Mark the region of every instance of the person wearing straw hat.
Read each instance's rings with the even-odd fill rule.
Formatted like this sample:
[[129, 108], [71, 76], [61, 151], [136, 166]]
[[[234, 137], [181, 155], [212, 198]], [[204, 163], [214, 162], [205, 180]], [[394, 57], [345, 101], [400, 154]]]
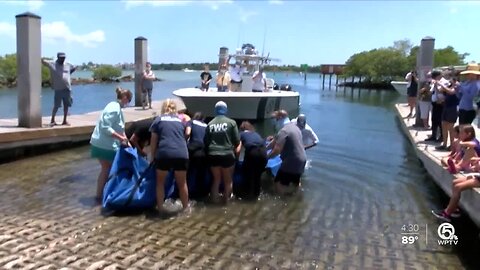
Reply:
[[465, 80], [459, 85], [457, 90], [460, 98], [459, 107], [459, 124], [461, 125], [468, 124], [472, 123], [476, 116], [476, 112], [474, 108], [474, 100], [479, 94], [479, 85], [477, 79], [480, 74], [480, 69], [478, 63], [468, 63], [466, 70], [461, 72], [460, 74], [465, 76]]

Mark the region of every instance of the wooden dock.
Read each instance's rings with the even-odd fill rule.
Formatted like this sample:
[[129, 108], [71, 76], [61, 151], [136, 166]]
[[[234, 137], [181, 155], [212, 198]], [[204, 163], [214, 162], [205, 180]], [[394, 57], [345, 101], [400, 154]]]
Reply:
[[[431, 130], [425, 130], [421, 128], [412, 127], [415, 122], [415, 118], [403, 118], [408, 114], [409, 109], [407, 104], [395, 104], [395, 110], [401, 126], [402, 130], [410, 141], [419, 159], [423, 164], [425, 168], [432, 177], [438, 186], [440, 186], [445, 193], [451, 196], [452, 192], [451, 184], [455, 176], [451, 174], [441, 166], [441, 158], [449, 154], [448, 152], [442, 151], [438, 151], [434, 148], [440, 144], [423, 141], [431, 134]], [[473, 189], [462, 192], [461, 196], [460, 205], [463, 211], [467, 213], [473, 222], [480, 228], [480, 189]], [[474, 124], [476, 130], [477, 138], [480, 134], [480, 131]]]
[[[18, 121], [16, 118], [10, 119], [0, 119], [0, 162], [4, 162], [12, 160], [32, 154], [44, 152], [57, 149], [63, 149], [75, 145], [79, 145], [88, 143], [92, 132], [99, 118], [101, 111], [96, 111], [83, 114], [69, 116], [68, 120], [71, 125], [67, 126], [58, 125], [53, 127], [49, 126], [50, 120], [50, 116], [42, 118], [43, 127], [39, 128], [26, 128], [18, 127]], [[161, 101], [153, 101], [152, 105], [154, 109], [144, 110], [140, 107], [128, 107], [123, 110], [127, 125], [132, 122], [151, 117], [154, 113], [158, 113], [161, 106]], [[60, 109], [56, 117], [57, 123], [61, 123], [63, 116], [63, 111]]]

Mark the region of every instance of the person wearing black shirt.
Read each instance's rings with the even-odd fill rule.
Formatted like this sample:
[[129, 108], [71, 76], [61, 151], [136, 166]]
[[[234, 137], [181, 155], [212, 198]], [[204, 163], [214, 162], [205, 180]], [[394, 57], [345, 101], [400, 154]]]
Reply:
[[256, 200], [260, 194], [261, 184], [261, 176], [265, 169], [267, 162], [267, 153], [265, 145], [265, 141], [255, 130], [255, 129], [251, 123], [244, 120], [240, 126], [240, 137], [241, 143], [245, 150], [244, 160], [242, 165], [243, 179], [242, 183], [239, 189], [238, 196], [247, 199]]
[[209, 71], [209, 66], [207, 65], [204, 66], [204, 71], [200, 74], [201, 82], [201, 87], [202, 91], [208, 91], [209, 87], [209, 84], [212, 78], [212, 76], [210, 72]]
[[133, 147], [137, 149], [138, 153], [143, 156], [147, 156], [147, 154], [144, 150], [145, 146], [149, 145], [150, 140], [151, 136], [150, 128], [155, 118], [148, 118], [139, 121], [133, 122], [130, 126], [126, 131], [126, 135], [130, 142]]
[[200, 112], [196, 112], [191, 120], [187, 122], [186, 127], [185, 134], [188, 141], [187, 146], [189, 153], [189, 168], [187, 172], [187, 179], [192, 179], [193, 175], [195, 180], [194, 185], [188, 185], [194, 187], [190, 196], [196, 199], [200, 199], [208, 195], [209, 187], [205, 181], [208, 170], [203, 140], [205, 135], [205, 131], [207, 126], [204, 115]]

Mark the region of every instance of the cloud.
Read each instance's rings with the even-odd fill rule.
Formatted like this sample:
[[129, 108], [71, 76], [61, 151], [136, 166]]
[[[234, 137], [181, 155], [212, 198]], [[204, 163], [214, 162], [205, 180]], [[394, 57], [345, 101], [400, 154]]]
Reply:
[[283, 1], [281, 0], [269, 0], [268, 3], [274, 5], [282, 5], [283, 3]]
[[233, 0], [208, 0], [200, 1], [178, 0], [149, 0], [145, 1], [139, 0], [123, 0], [126, 10], [136, 7], [143, 6], [163, 7], [180, 6], [186, 6], [192, 4], [199, 4], [207, 6], [214, 10], [218, 10], [222, 4], [229, 4], [233, 3]]
[[16, 26], [12, 24], [4, 22], [0, 22], [0, 36], [4, 35], [10, 37], [15, 38], [16, 34]]
[[67, 43], [77, 43], [82, 45], [85, 47], [95, 47], [99, 44], [105, 41], [105, 36], [104, 31], [100, 30], [93, 31], [85, 34], [74, 34], [66, 24], [65, 22], [61, 21], [46, 23], [42, 25], [42, 38], [47, 42], [54, 43], [59, 41], [63, 41]]
[[34, 0], [18, 1], [14, 1], [10, 0], [8, 1], [1, 1], [0, 3], [24, 7], [27, 7], [29, 11], [36, 11], [38, 10], [45, 4], [43, 0]]
[[239, 11], [239, 17], [241, 22], [245, 23], [253, 16], [258, 15], [258, 12], [254, 11], [247, 11], [242, 8], [240, 8]]

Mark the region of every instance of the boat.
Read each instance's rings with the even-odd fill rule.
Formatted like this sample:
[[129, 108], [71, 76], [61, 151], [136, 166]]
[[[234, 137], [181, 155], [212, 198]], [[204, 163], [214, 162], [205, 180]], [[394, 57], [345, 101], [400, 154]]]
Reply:
[[181, 69], [185, 72], [195, 72], [195, 70], [187, 69], [189, 68], [183, 68], [185, 69]]
[[404, 81], [390, 81], [391, 84], [398, 93], [404, 96], [407, 96], [407, 86], [408, 82]]
[[219, 101], [225, 101], [228, 107], [228, 117], [239, 120], [261, 120], [270, 118], [274, 111], [282, 109], [287, 111], [291, 116], [295, 117], [299, 113], [300, 101], [300, 95], [297, 91], [292, 91], [290, 86], [286, 84], [279, 87], [272, 78], [267, 78], [267, 90], [264, 92], [252, 92], [252, 86], [253, 84], [252, 75], [260, 66], [267, 65], [273, 60], [268, 56], [259, 56], [251, 44], [246, 44], [250, 46], [242, 46], [242, 49], [237, 49], [235, 54], [229, 55], [220, 55], [220, 59], [226, 60], [230, 58], [235, 60], [235, 62], [247, 63], [246, 67], [246, 71], [242, 76], [242, 89], [238, 92], [217, 92], [215, 83], [211, 83], [211, 87], [205, 92], [200, 89], [195, 87], [178, 89], [173, 91], [173, 95], [182, 99], [186, 106], [189, 113], [201, 112], [208, 117], [214, 117], [214, 106]]

